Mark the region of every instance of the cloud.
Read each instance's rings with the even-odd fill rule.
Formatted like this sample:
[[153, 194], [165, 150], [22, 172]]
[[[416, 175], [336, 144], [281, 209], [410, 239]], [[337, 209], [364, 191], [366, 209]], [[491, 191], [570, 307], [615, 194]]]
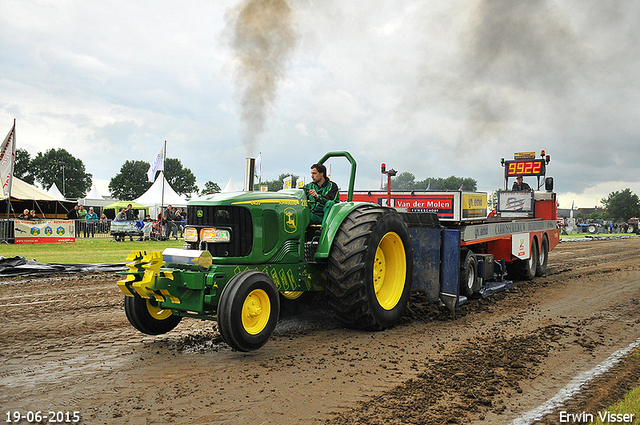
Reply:
[[640, 123], [638, 108], [640, 69], [640, 3], [585, 0], [535, 0], [527, 2], [477, 0], [428, 3], [416, 0], [384, 1], [234, 0], [171, 3], [114, 1], [109, 3], [6, 1], [2, 4], [13, 13], [0, 16], [0, 129], [4, 121], [7, 132], [15, 116], [18, 122], [18, 144], [33, 154], [54, 147], [63, 147], [82, 160], [97, 180], [108, 181], [126, 160], [151, 160], [160, 142], [167, 140], [169, 157], [178, 157], [202, 181], [213, 180], [224, 186], [230, 177], [242, 182], [244, 157], [263, 152], [265, 179], [271, 179], [286, 171], [307, 176], [308, 166], [329, 150], [349, 150], [359, 163], [356, 187], [366, 189], [379, 187], [381, 161], [398, 170], [412, 172], [418, 179], [455, 175], [476, 178], [480, 189], [489, 191], [504, 185], [499, 159], [520, 151], [547, 150], [552, 159], [549, 167], [561, 199], [580, 196], [590, 206], [624, 183], [634, 191], [640, 178]]

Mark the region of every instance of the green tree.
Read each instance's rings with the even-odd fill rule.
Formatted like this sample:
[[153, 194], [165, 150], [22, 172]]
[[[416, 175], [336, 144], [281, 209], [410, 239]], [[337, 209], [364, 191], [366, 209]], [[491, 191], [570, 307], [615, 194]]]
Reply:
[[190, 169], [183, 166], [180, 160], [176, 158], [167, 158], [165, 162], [165, 169], [164, 173], [168, 183], [178, 194], [185, 195], [193, 193], [198, 193], [198, 189], [196, 184], [196, 177]]
[[418, 190], [416, 187], [415, 176], [414, 174], [407, 172], [402, 172], [396, 176], [391, 178], [391, 190], [405, 191]]
[[55, 182], [61, 190], [66, 198], [82, 198], [92, 186], [92, 175], [86, 172], [84, 162], [74, 157], [64, 149], [49, 149], [43, 155], [40, 151], [30, 163], [30, 168], [35, 179], [41, 184], [43, 188], [50, 188]]
[[112, 196], [120, 200], [132, 200], [138, 198], [148, 190], [152, 183], [148, 182], [147, 172], [150, 166], [149, 162], [143, 161], [133, 161], [127, 160], [122, 166], [119, 173], [110, 180], [109, 187]]
[[216, 183], [212, 181], [207, 181], [204, 186], [204, 187], [200, 193], [201, 195], [205, 195], [215, 193], [219, 193], [221, 190], [220, 186]]
[[34, 176], [32, 172], [31, 165], [31, 158], [29, 153], [25, 149], [19, 148], [16, 150], [16, 154], [14, 168], [14, 176], [30, 184], [34, 185]]
[[640, 216], [640, 198], [628, 188], [627, 188], [619, 192], [617, 191], [609, 193], [607, 198], [601, 200], [601, 203], [607, 211], [607, 216], [615, 220], [627, 221], [632, 217]]
[[[477, 182], [475, 179], [452, 176], [445, 178], [433, 178], [431, 177], [424, 180], [416, 181], [414, 175], [408, 172], [404, 172], [399, 174], [391, 179], [391, 189], [400, 191], [423, 190], [429, 189], [434, 191], [457, 190], [462, 186], [463, 190], [468, 191], [473, 191], [477, 190]], [[387, 186], [385, 182], [384, 186], [385, 190]]]
[[[264, 181], [260, 183], [260, 185], [267, 185], [269, 191], [277, 191], [283, 189], [284, 185], [284, 180], [290, 176], [292, 176], [292, 186], [294, 189], [297, 185], [297, 182], [300, 176], [288, 173], [282, 173], [276, 180]], [[258, 189], [258, 185], [256, 182], [255, 189]]]

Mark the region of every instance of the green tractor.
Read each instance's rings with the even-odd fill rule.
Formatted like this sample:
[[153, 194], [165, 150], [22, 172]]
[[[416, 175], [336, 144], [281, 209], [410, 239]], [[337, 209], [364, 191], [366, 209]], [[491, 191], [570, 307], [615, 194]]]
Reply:
[[303, 189], [289, 189], [276, 192], [249, 192], [219, 193], [190, 201], [187, 207], [188, 225], [185, 230], [185, 249], [166, 249], [162, 252], [131, 252], [125, 279], [117, 283], [125, 295], [125, 313], [130, 323], [139, 331], [153, 335], [163, 334], [175, 328], [183, 316], [216, 321], [223, 340], [238, 351], [251, 351], [262, 347], [274, 331], [279, 315], [281, 296], [292, 300], [308, 291], [326, 291], [329, 304], [338, 320], [348, 327], [366, 330], [380, 330], [393, 326], [402, 316], [409, 298], [413, 268], [412, 249], [407, 226], [395, 210], [369, 203], [352, 203], [356, 164], [349, 152], [328, 152], [318, 163], [333, 157], [344, 157], [351, 163], [351, 171], [347, 201], [335, 204], [328, 212], [323, 227], [311, 225], [309, 202]]

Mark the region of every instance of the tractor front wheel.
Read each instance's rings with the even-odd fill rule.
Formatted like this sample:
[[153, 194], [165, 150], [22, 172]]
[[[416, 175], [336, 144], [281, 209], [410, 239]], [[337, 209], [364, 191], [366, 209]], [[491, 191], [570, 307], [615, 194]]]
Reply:
[[254, 270], [247, 270], [232, 277], [222, 290], [218, 307], [218, 326], [222, 337], [226, 343], [236, 350], [245, 352], [259, 349], [265, 344], [275, 329], [279, 314], [280, 303], [278, 291], [272, 279], [264, 273]]
[[159, 307], [156, 302], [137, 296], [134, 297], [124, 296], [124, 307], [127, 318], [133, 327], [143, 333], [150, 335], [157, 335], [167, 333], [176, 327], [180, 322], [182, 318], [172, 314], [171, 310]]
[[408, 302], [413, 271], [412, 252], [408, 230], [406, 225], [395, 210], [371, 206], [356, 208], [347, 216], [339, 228], [331, 248], [327, 270], [328, 281], [326, 289], [329, 301], [337, 319], [349, 327], [368, 330], [381, 330], [395, 325], [402, 316]]

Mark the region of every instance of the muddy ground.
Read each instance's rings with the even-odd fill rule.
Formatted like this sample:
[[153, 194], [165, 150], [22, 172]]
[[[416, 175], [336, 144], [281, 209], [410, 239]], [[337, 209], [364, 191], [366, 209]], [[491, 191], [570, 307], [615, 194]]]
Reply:
[[[153, 337], [140, 334], [129, 325], [123, 310], [123, 296], [116, 286], [117, 276], [109, 274], [0, 280], [0, 419], [6, 421], [6, 411], [79, 411], [84, 424], [133, 424], [168, 423], [195, 424], [297, 424], [318, 423], [341, 424], [508, 424], [549, 400], [580, 374], [593, 368], [619, 350], [640, 339], [640, 238], [582, 242], [562, 242], [550, 255], [547, 275], [528, 282], [517, 282], [512, 289], [489, 298], [470, 301], [459, 310], [455, 319], [444, 309], [427, 303], [419, 292], [412, 295], [410, 307], [401, 324], [392, 329], [374, 333], [345, 329], [332, 320], [321, 296], [285, 311], [273, 338], [262, 349], [248, 354], [232, 351], [220, 338], [214, 323], [185, 318], [172, 333]], [[631, 355], [569, 400], [533, 423], [560, 424], [559, 411], [596, 413], [637, 383], [640, 376], [640, 355]]]

